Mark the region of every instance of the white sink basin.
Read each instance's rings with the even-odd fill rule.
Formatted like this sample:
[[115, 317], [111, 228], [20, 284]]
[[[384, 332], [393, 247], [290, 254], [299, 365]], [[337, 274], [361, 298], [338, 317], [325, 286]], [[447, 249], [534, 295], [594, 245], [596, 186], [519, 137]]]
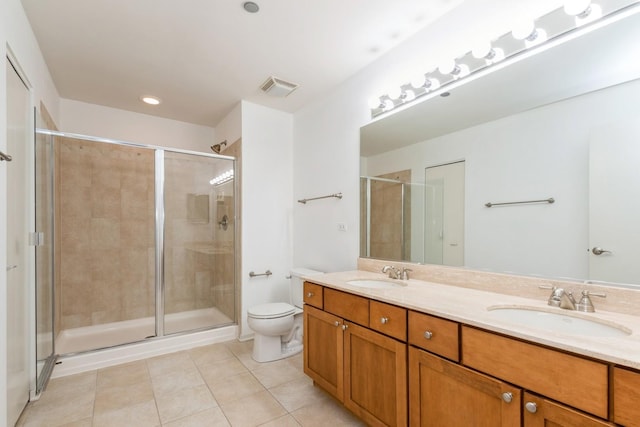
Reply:
[[403, 284], [389, 281], [370, 279], [359, 279], [355, 280], [351, 280], [346, 282], [348, 284], [354, 286], [365, 288], [373, 288], [377, 289], [390, 288], [395, 288], [405, 286], [407, 286]]
[[494, 306], [487, 309], [494, 318], [538, 329], [551, 330], [555, 332], [572, 335], [583, 335], [603, 337], [621, 337], [630, 335], [632, 331], [623, 326], [604, 322], [596, 319], [587, 319], [568, 314], [550, 312], [535, 308]]

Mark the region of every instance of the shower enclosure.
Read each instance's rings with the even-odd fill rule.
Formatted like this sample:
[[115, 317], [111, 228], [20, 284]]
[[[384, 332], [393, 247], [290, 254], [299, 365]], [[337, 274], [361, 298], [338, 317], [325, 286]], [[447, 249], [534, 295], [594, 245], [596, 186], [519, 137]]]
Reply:
[[[42, 169], [42, 183], [36, 187], [36, 200], [50, 200], [49, 216], [42, 207], [42, 228], [38, 230], [49, 244], [46, 254], [51, 264], [37, 262], [43, 273], [43, 283], [53, 283], [48, 300], [42, 297], [43, 307], [36, 310], [52, 333], [50, 354], [68, 355], [177, 334], [231, 325], [236, 322], [235, 264], [236, 260], [236, 187], [234, 178], [235, 162], [233, 157], [155, 147], [51, 131], [36, 130], [36, 161], [50, 166]], [[43, 356], [49, 349], [37, 342], [43, 348]], [[51, 309], [45, 309], [47, 300]]]

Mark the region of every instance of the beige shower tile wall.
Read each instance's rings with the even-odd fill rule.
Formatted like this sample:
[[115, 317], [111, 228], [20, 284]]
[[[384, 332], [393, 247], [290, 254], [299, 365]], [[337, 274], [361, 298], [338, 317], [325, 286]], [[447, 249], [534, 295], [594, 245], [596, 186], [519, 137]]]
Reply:
[[65, 329], [144, 317], [153, 315], [155, 298], [153, 257], [154, 247], [154, 152], [149, 150], [61, 138], [59, 148], [60, 175], [58, 184], [60, 229], [60, 284], [59, 297], [61, 313], [61, 328]]
[[[402, 195], [402, 188], [400, 184], [376, 181], [371, 182], [371, 214], [370, 257], [397, 260], [402, 260], [402, 239], [404, 233], [404, 243], [405, 259], [410, 259], [410, 237], [411, 223], [410, 206], [411, 195], [409, 186], [405, 186], [405, 205], [404, 226], [403, 230], [403, 218], [401, 206], [403, 202]], [[391, 179], [407, 183], [411, 182], [411, 170], [405, 170], [378, 176], [382, 178]]]

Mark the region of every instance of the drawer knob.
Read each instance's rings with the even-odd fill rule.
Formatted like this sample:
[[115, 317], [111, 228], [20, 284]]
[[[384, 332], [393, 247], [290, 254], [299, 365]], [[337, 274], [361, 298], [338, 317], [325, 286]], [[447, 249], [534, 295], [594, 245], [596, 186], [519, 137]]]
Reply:
[[310, 298], [314, 296], [313, 292], [308, 292], [307, 295], [308, 298]]
[[389, 322], [389, 318], [387, 317], [381, 317], [380, 322], [383, 324], [387, 324]]
[[340, 326], [340, 321], [335, 321], [334, 324], [336, 327]]
[[534, 402], [528, 402], [525, 404], [525, 408], [528, 412], [532, 413], [536, 413], [537, 411], [537, 404]]
[[347, 324], [343, 324], [342, 327], [343, 330], [345, 330], [349, 327], [348, 326]]
[[502, 398], [505, 403], [511, 403], [513, 398], [513, 397], [512, 393], [508, 392], [504, 392], [502, 395]]
[[424, 338], [428, 340], [429, 340], [433, 337], [433, 333], [430, 331], [425, 331], [424, 334]]

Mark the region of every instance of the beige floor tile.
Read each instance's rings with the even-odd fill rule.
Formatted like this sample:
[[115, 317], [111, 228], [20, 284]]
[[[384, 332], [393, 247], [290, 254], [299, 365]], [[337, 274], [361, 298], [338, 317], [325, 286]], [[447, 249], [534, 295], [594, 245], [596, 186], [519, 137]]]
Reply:
[[305, 406], [291, 413], [301, 426], [306, 427], [344, 426], [354, 427], [367, 426], [354, 415], [337, 402], [332, 399], [325, 399], [315, 404]]
[[214, 383], [223, 380], [227, 377], [249, 372], [247, 368], [234, 356], [232, 358], [215, 362], [207, 363], [199, 366], [200, 373], [207, 383]]
[[150, 380], [144, 380], [141, 382], [122, 386], [102, 387], [97, 390], [95, 399], [94, 414], [100, 414], [129, 406], [146, 402], [155, 399]]
[[120, 409], [98, 414], [94, 418], [93, 427], [121, 427], [125, 426], [146, 427], [153, 427], [160, 426], [160, 422], [155, 402], [152, 400], [147, 402], [130, 406]]
[[302, 352], [294, 356], [288, 358], [283, 360], [286, 360], [295, 367], [299, 369], [302, 373], [304, 366], [304, 359], [303, 354]]
[[186, 351], [178, 352], [151, 358], [146, 360], [150, 376], [152, 377], [184, 371], [194, 370], [195, 365], [188, 353]]
[[194, 366], [185, 370], [152, 377], [151, 383], [152, 381], [153, 390], [156, 396], [157, 397], [167, 393], [172, 393], [179, 390], [191, 388], [205, 383], [198, 369]]
[[312, 404], [316, 404], [324, 400], [332, 398], [321, 389], [314, 386], [312, 380], [305, 376], [270, 389], [270, 393], [279, 401], [282, 406], [290, 412], [295, 411], [305, 406]]
[[44, 400], [44, 395], [40, 400], [33, 402], [28, 405], [21, 421], [25, 427], [36, 427], [59, 426], [67, 424], [93, 416], [94, 398], [94, 392], [90, 393], [71, 395], [67, 393], [67, 396], [71, 396], [67, 400], [53, 399]]
[[287, 414], [286, 410], [272, 397], [268, 391], [255, 393], [251, 395], [220, 405], [225, 415], [229, 420], [232, 426], [257, 426], [276, 419]]
[[290, 363], [285, 359], [273, 362], [255, 368], [252, 372], [257, 379], [268, 389], [293, 380], [302, 378], [304, 375], [302, 371]]
[[222, 406], [222, 404], [236, 400], [261, 391], [266, 391], [260, 382], [250, 373], [244, 373], [237, 375], [228, 377], [224, 379], [210, 383], [207, 383], [218, 403]]
[[234, 358], [233, 352], [223, 343], [209, 345], [195, 348], [188, 351], [190, 356], [196, 365], [200, 366], [202, 365], [229, 359]]
[[146, 362], [142, 360], [97, 370], [97, 387], [99, 391], [102, 388], [117, 386], [124, 386], [138, 383], [150, 380], [150, 376], [148, 371]]
[[91, 371], [89, 372], [51, 379], [41, 397], [37, 402], [40, 404], [59, 402], [67, 402], [77, 396], [85, 396], [89, 394], [93, 395], [96, 391], [97, 371]]
[[206, 385], [203, 384], [198, 386], [186, 389], [177, 390], [174, 392], [161, 395], [156, 397], [157, 406], [160, 416], [161, 423], [172, 421], [204, 411], [218, 406], [209, 389]]
[[163, 427], [229, 427], [231, 426], [220, 408], [213, 408], [180, 419], [178, 420], [163, 424]]
[[253, 344], [253, 340], [245, 341], [239, 341], [235, 340], [225, 343], [225, 344], [232, 353], [237, 356], [245, 354], [249, 354], [252, 352]]
[[69, 423], [59, 426], [60, 427], [92, 427], [93, 422], [93, 418], [87, 418], [85, 419]]
[[290, 415], [286, 415], [266, 423], [260, 425], [260, 427], [300, 427], [300, 425], [295, 419], [295, 418]]

